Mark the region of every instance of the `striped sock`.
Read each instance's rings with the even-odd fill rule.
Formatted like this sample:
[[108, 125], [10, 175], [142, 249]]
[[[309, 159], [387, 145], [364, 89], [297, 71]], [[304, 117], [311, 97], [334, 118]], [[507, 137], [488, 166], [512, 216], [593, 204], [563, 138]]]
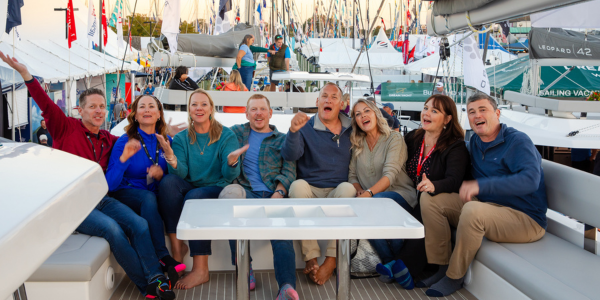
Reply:
[[376, 271], [380, 274], [386, 276], [390, 277], [388, 278], [393, 278], [392, 268], [393, 264], [394, 266], [395, 260], [393, 260], [385, 265], [380, 263], [376, 265]]
[[411, 275], [410, 274], [408, 269], [405, 265], [402, 260], [398, 259], [398, 261], [397, 259], [392, 267], [393, 276], [398, 283], [406, 290], [410, 290], [414, 288], [414, 282]]

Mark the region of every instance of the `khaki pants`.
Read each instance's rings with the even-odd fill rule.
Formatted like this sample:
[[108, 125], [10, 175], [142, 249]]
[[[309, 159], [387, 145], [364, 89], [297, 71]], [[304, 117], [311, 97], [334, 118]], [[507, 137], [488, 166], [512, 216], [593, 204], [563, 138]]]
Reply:
[[[490, 240], [496, 242], [525, 243], [537, 241], [545, 235], [545, 230], [536, 222], [525, 213], [506, 207], [497, 204], [480, 202], [474, 198], [471, 202], [464, 203], [456, 193], [449, 194], [445, 193], [431, 197], [428, 193], [423, 193], [421, 197], [421, 210], [425, 231], [425, 244], [427, 257], [429, 263], [441, 265], [450, 265], [446, 274], [449, 278], [458, 279], [464, 277], [469, 266], [480, 247], [484, 236]], [[451, 231], [450, 226], [457, 227], [457, 233], [454, 251], [451, 250]]]
[[[309, 185], [305, 180], [300, 179], [293, 182], [290, 187], [289, 196], [291, 198], [352, 198], [356, 196], [356, 190], [353, 185], [347, 182], [340, 183], [336, 188], [320, 188]], [[303, 258], [305, 262], [321, 256], [321, 250], [316, 240], [306, 240], [301, 241]], [[330, 240], [327, 245], [326, 256], [331, 257], [336, 257], [336, 240]]]

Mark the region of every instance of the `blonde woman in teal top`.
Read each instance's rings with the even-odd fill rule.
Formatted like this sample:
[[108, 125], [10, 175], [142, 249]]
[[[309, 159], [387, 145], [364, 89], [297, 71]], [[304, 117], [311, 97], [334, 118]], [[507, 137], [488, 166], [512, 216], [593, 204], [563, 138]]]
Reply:
[[[165, 228], [171, 242], [173, 257], [179, 261], [183, 261], [183, 257], [188, 250], [183, 241], [178, 240], [176, 236], [176, 228], [184, 203], [188, 199], [216, 199], [223, 188], [231, 183], [240, 174], [239, 157], [248, 147], [238, 149], [239, 145], [235, 134], [228, 128], [222, 126], [215, 118], [215, 108], [213, 100], [207, 92], [199, 88], [190, 97], [188, 104], [188, 129], [177, 134], [173, 139], [172, 150], [165, 152], [165, 158], [168, 163], [169, 174], [162, 178], [159, 189], [159, 205], [165, 224]], [[211, 255], [211, 241], [196, 241], [189, 241], [190, 249], [190, 254], [193, 258], [193, 270], [179, 281], [175, 287], [179, 289], [189, 289], [208, 281], [208, 255]]]

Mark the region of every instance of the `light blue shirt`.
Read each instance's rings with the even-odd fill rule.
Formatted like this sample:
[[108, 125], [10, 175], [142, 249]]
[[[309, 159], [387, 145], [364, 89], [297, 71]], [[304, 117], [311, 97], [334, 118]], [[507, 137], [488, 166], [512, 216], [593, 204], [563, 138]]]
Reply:
[[250, 63], [254, 63], [253, 55], [249, 47], [245, 44], [244, 44], [240, 46], [239, 50], [241, 50], [245, 52], [245, 55], [241, 59]]
[[272, 192], [264, 183], [261, 176], [259, 169], [259, 158], [260, 148], [262, 143], [264, 139], [272, 134], [271, 132], [261, 133], [251, 130], [249, 137], [249, 147], [245, 155], [243, 163], [245, 173], [249, 181], [252, 188], [252, 191], [257, 192], [263, 191]]

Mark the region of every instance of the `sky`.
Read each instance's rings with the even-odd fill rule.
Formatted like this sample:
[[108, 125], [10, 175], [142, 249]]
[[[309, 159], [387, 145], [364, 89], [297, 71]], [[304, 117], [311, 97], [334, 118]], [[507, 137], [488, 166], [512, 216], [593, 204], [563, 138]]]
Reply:
[[[182, 20], [191, 20], [195, 19], [194, 8], [194, 3], [198, 2], [198, 17], [202, 18], [207, 15], [204, 13], [209, 10], [208, 6], [213, 0], [180, 0], [181, 16]], [[381, 11], [380, 16], [384, 18], [385, 25], [389, 28], [393, 25], [391, 20], [395, 18], [396, 9], [395, 8], [397, 3], [404, 2], [405, 7], [408, 0], [384, 0], [384, 4]], [[315, 0], [295, 0], [296, 5], [303, 21], [312, 14]], [[164, 0], [138, 0], [136, 11], [143, 14], [148, 14], [152, 3], [158, 2], [159, 12], [164, 5]], [[381, 0], [359, 0], [362, 10], [362, 14], [366, 16], [367, 1], [368, 2], [370, 18], [372, 20], [376, 13], [377, 9], [381, 3]], [[245, 10], [245, 0], [232, 0], [235, 8], [240, 3], [242, 16]], [[423, 6], [429, 5], [430, 1], [414, 0], [410, 0], [410, 4], [423, 2]], [[322, 2], [325, 8], [329, 10], [330, 0], [317, 0]], [[267, 0], [267, 12], [270, 13], [270, 8], [273, 0]], [[333, 0], [340, 3], [347, 1], [348, 5], [351, 3], [351, 0]], [[133, 11], [135, 0], [128, 0]], [[106, 0], [108, 4], [113, 5], [117, 0]], [[218, 7], [219, 0], [214, 0]], [[263, 0], [256, 0], [256, 5]], [[276, 0], [281, 7], [281, 0]], [[382, 25], [379, 21], [375, 26]], [[90, 1], [99, 2], [99, 0], [87, 0]]]

